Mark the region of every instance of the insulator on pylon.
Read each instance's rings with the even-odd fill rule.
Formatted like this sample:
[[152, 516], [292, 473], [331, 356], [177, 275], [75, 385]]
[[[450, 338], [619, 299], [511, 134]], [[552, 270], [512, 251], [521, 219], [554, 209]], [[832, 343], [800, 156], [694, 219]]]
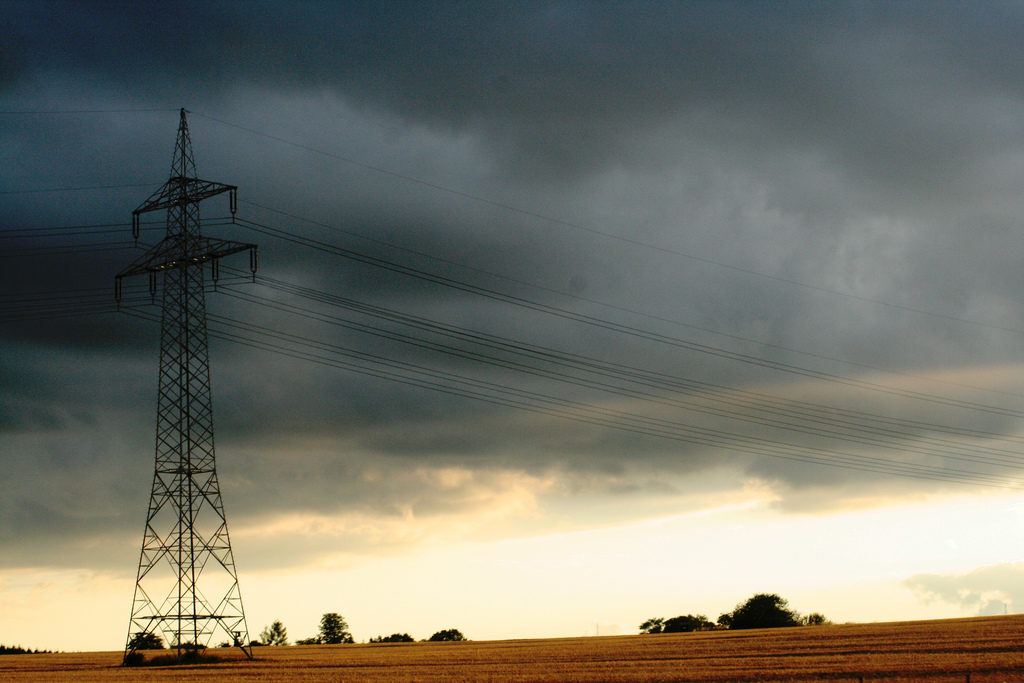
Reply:
[[155, 271], [149, 271], [149, 292], [152, 299], [155, 299], [155, 296], [157, 288], [157, 280]]
[[132, 212], [132, 232], [134, 240], [137, 242], [139, 237], [140, 231], [140, 214], [136, 212]]
[[212, 280], [215, 286], [219, 278], [219, 258], [214, 257], [211, 261], [211, 272]]
[[250, 250], [250, 267], [252, 275], [254, 280], [258, 265], [258, 261], [257, 248], [253, 246]]
[[115, 299], [118, 304], [122, 301], [122, 294], [123, 296], [122, 287], [122, 278], [119, 276], [115, 276]]
[[237, 189], [231, 189], [229, 192], [229, 206], [233, 219], [237, 211]]

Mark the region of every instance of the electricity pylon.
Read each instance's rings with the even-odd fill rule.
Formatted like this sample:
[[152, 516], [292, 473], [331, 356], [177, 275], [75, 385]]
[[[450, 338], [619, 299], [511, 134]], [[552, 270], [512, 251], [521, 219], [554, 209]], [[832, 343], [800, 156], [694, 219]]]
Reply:
[[162, 274], [162, 313], [156, 434], [155, 468], [124, 657], [147, 645], [145, 636], [161, 635], [180, 658], [193, 650], [205, 648], [218, 630], [251, 659], [252, 653], [215, 465], [213, 421], [204, 286], [204, 266], [209, 262], [216, 281], [219, 258], [248, 250], [253, 273], [256, 265], [256, 245], [203, 237], [200, 233], [199, 205], [202, 200], [227, 192], [232, 215], [237, 209], [237, 187], [197, 178], [185, 110], [181, 110], [170, 179], [133, 212], [133, 233], [137, 239], [142, 213], [167, 210], [165, 238], [115, 277], [115, 294], [120, 302], [123, 277], [148, 274], [151, 295], [156, 296], [158, 275]]

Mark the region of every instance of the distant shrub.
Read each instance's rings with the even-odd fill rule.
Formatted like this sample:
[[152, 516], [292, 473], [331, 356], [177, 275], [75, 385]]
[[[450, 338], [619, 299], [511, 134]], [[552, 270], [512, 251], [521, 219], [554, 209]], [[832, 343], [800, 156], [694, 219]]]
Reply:
[[796, 612], [788, 608], [788, 601], [775, 594], [756, 594], [735, 608], [731, 616], [730, 629], [746, 629], [769, 628], [798, 626], [801, 622]]
[[150, 632], [137, 632], [132, 637], [128, 644], [128, 648], [130, 651], [162, 649], [165, 647], [162, 639], [158, 634]]
[[432, 642], [454, 642], [467, 640], [463, 634], [457, 629], [452, 628], [439, 631], [433, 634], [428, 640]]
[[666, 633], [674, 633], [689, 632], [709, 629], [715, 626], [707, 618], [706, 616], [701, 614], [695, 615], [688, 614], [688, 615], [674, 617], [664, 621], [661, 632]]
[[123, 666], [130, 667], [135, 667], [144, 665], [146, 663], [144, 655], [138, 651], [133, 651], [124, 656]]
[[665, 620], [661, 617], [653, 617], [655, 618], [650, 618], [643, 622], [639, 627], [640, 632], [643, 634], [657, 634], [663, 631]]
[[193, 648], [182, 651], [180, 657], [175, 653], [162, 654], [148, 659], [141, 653], [137, 651], [128, 654], [125, 658], [123, 664], [128, 667], [151, 666], [168, 666], [213, 663], [221, 661], [219, 657], [207, 654], [201, 649]]
[[386, 643], [409, 642], [414, 642], [414, 639], [407, 633], [394, 633], [387, 637], [379, 636], [375, 638], [370, 638], [369, 643]]

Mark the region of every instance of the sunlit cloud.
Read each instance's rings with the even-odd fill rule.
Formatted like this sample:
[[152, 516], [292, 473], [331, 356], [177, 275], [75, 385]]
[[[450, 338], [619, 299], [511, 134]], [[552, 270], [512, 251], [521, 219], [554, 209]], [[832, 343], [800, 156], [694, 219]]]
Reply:
[[929, 602], [943, 602], [974, 611], [979, 615], [995, 615], [1019, 611], [1024, 602], [1024, 563], [1007, 563], [979, 568], [965, 574], [921, 574], [913, 576], [906, 580], [906, 585], [922, 600]]

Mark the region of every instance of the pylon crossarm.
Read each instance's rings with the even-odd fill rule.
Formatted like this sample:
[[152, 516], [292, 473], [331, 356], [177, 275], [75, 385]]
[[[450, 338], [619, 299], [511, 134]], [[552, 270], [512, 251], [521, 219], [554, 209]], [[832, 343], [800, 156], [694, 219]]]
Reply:
[[125, 277], [164, 270], [170, 267], [175, 262], [180, 259], [181, 247], [174, 244], [174, 240], [165, 239], [152, 247], [115, 276], [116, 280], [120, 280]]
[[154, 246], [116, 275], [117, 279], [143, 274], [160, 272], [179, 267], [195, 265], [248, 250], [255, 250], [257, 245], [218, 239], [200, 238], [196, 240], [190, 240], [187, 247], [181, 239], [166, 239]]
[[[173, 177], [167, 181], [138, 207], [133, 211], [134, 215], [196, 203], [213, 196], [227, 192], [237, 192], [237, 186], [203, 180], [197, 178]], [[235, 206], [235, 202], [231, 201], [231, 206]]]

